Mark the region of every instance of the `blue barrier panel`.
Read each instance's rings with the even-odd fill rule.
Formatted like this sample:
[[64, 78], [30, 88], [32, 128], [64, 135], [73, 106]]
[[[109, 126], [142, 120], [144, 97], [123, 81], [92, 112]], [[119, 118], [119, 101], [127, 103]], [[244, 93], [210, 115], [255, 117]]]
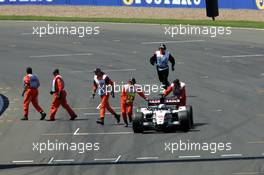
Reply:
[[[176, 8], [205, 8], [205, 0], [123, 0], [123, 5], [125, 6], [144, 7], [157, 7]], [[219, 8], [230, 9], [261, 9], [261, 6], [264, 10], [264, 0], [219, 0]], [[256, 5], [259, 4], [259, 6]]]
[[[153, 7], [176, 8], [205, 8], [205, 0], [0, 0], [0, 5], [80, 5], [103, 6], [122, 6], [143, 7]], [[219, 6], [220, 8], [229, 9], [264, 9], [264, 0], [219, 0]]]
[[227, 9], [225, 8], [234, 9], [258, 9], [256, 3], [257, 5], [257, 1], [255, 0], [219, 0], [219, 7], [222, 8]]
[[68, 0], [0, 0], [0, 5], [64, 5], [68, 4]]
[[101, 6], [121, 6], [122, 4], [122, 0], [69, 0], [69, 4], [72, 5], [86, 5]]
[[158, 7], [175, 8], [204, 8], [205, 6], [205, 0], [123, 0], [123, 5], [138, 7]]

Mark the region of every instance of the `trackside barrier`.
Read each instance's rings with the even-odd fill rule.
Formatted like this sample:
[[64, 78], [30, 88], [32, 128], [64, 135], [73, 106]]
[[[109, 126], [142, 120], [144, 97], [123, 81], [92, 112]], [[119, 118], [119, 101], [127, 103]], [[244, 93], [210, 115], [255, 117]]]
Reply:
[[[176, 8], [205, 8], [205, 0], [0, 0], [0, 5], [78, 5], [101, 6], [122, 6], [143, 7], [153, 7]], [[264, 0], [219, 0], [219, 7], [225, 9], [252, 9], [256, 10], [260, 9], [264, 9]]]

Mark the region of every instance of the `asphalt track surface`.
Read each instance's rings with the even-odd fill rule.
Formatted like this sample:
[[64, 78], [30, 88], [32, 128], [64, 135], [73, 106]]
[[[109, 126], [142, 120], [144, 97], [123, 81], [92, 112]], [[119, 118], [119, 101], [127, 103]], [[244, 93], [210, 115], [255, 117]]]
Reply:
[[[0, 21], [0, 44], [0, 93], [8, 97], [9, 101], [9, 107], [0, 119], [0, 174], [72, 174], [143, 174], [147, 175], [174, 174], [184, 175], [191, 174], [264, 174], [264, 134], [263, 130], [264, 120], [264, 83], [264, 69], [263, 31], [233, 29], [231, 36], [212, 38], [192, 35], [173, 38], [164, 35], [164, 26], [154, 25], [87, 23], [57, 23], [61, 25], [74, 26], [78, 25], [91, 26], [100, 26], [101, 35], [82, 38], [59, 36], [50, 36], [41, 38], [31, 35], [33, 25], [41, 26], [48, 22], [30, 22]], [[98, 111], [99, 98], [91, 99], [92, 70], [97, 67], [101, 67], [116, 82], [126, 81], [129, 77], [134, 76], [140, 84], [159, 84], [155, 70], [148, 62], [149, 58], [158, 46], [158, 42], [171, 41], [166, 45], [176, 59], [176, 71], [170, 73], [170, 82], [177, 77], [187, 84], [188, 102], [194, 109], [195, 128], [189, 132], [133, 134], [131, 126], [126, 128], [122, 125], [117, 125], [112, 116], [106, 115], [106, 126], [98, 126], [95, 122]], [[49, 94], [53, 68], [59, 68], [65, 80], [69, 104], [73, 106], [79, 117], [76, 121], [68, 121], [69, 117], [64, 110], [60, 109], [55, 122], [39, 121], [39, 115], [31, 108], [29, 121], [19, 121], [22, 114], [22, 80], [26, 66], [32, 66], [35, 73], [39, 76], [41, 83], [39, 102], [48, 113], [52, 98]], [[100, 146], [100, 151], [89, 151], [82, 154], [75, 151], [46, 151], [41, 154], [33, 149], [32, 142], [46, 142], [49, 140], [55, 142], [98, 142]], [[213, 154], [208, 151], [175, 151], [174, 154], [165, 149], [165, 143], [179, 142], [180, 140], [192, 142], [207, 143], [232, 142], [232, 151], [218, 151]], [[119, 111], [119, 93], [116, 98], [111, 100], [111, 104]], [[146, 106], [145, 102], [137, 97], [135, 106]], [[151, 98], [157, 95], [151, 94]]]

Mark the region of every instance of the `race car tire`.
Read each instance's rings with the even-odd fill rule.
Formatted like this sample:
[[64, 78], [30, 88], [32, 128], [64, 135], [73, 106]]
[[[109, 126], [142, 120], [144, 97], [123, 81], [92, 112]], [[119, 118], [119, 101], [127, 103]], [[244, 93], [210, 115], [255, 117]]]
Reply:
[[144, 130], [143, 125], [143, 113], [136, 113], [134, 116], [132, 125], [134, 133], [143, 133]]
[[188, 132], [191, 128], [191, 120], [187, 112], [188, 111], [180, 111], [178, 114], [179, 119], [180, 123], [181, 130], [185, 132]]
[[193, 115], [193, 110], [192, 106], [188, 106], [186, 107], [188, 115], [191, 121], [191, 128], [195, 127], [194, 126]]

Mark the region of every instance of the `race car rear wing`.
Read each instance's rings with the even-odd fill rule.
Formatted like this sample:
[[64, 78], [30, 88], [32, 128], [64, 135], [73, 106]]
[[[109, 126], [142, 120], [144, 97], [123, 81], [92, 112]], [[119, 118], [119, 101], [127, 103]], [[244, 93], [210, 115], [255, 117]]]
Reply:
[[179, 104], [180, 100], [176, 98], [170, 98], [164, 99], [166, 98], [162, 98], [158, 99], [150, 99], [148, 102], [148, 106], [158, 106], [160, 104], [171, 105], [175, 105]]

